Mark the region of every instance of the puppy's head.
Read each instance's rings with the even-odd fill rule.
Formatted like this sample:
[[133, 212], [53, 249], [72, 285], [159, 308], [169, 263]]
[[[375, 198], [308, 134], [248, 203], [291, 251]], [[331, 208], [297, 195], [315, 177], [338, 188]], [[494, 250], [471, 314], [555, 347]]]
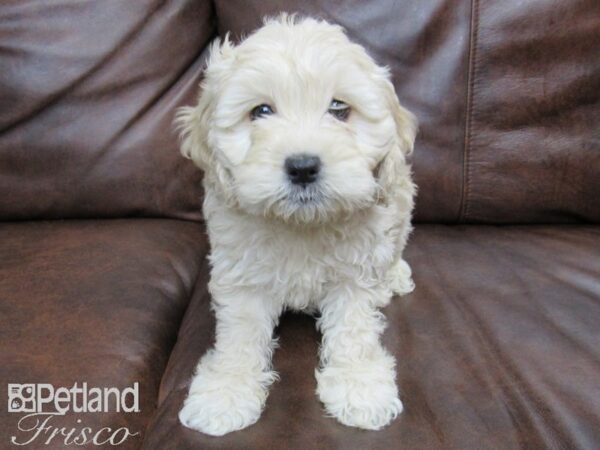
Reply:
[[207, 187], [218, 189], [229, 206], [241, 209], [247, 213], [295, 223], [315, 223], [331, 221], [389, 199], [398, 188], [398, 174], [405, 173], [405, 157], [412, 149], [416, 128], [415, 117], [399, 104], [387, 70], [376, 65], [363, 48], [350, 42], [340, 27], [312, 19], [297, 20], [286, 15], [265, 22], [264, 26], [235, 47], [227, 40], [213, 44], [198, 106], [181, 109], [177, 117], [183, 136], [182, 152], [205, 171]]

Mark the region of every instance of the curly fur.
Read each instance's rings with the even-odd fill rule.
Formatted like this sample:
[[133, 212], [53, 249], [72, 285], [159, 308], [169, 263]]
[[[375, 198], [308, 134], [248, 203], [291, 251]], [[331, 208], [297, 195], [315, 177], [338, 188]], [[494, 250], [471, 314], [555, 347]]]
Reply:
[[[403, 411], [395, 381], [394, 359], [379, 343], [386, 321], [379, 309], [389, 303], [393, 293], [403, 294], [413, 289], [410, 268], [401, 257], [408, 235], [415, 191], [406, 157], [412, 150], [417, 125], [413, 115], [399, 104], [387, 70], [375, 64], [362, 47], [349, 41], [341, 27], [312, 19], [284, 15], [265, 21], [265, 25], [236, 47], [227, 38], [213, 45], [198, 105], [180, 110], [177, 121], [182, 131], [182, 153], [204, 170], [204, 210], [211, 246], [211, 280], [209, 285], [217, 321], [215, 346], [200, 361], [179, 418], [184, 425], [211, 435], [222, 435], [256, 423], [265, 405], [269, 385], [278, 378], [270, 363], [275, 343], [272, 332], [283, 310], [290, 309], [319, 314], [317, 325], [323, 334], [316, 390], [328, 413], [346, 425], [379, 430]], [[282, 166], [287, 156], [304, 151], [318, 155], [323, 163], [319, 182], [299, 191], [288, 180]], [[353, 110], [345, 123], [326, 113], [332, 98], [344, 100]], [[248, 111], [263, 102], [274, 106], [274, 115], [251, 121]]]

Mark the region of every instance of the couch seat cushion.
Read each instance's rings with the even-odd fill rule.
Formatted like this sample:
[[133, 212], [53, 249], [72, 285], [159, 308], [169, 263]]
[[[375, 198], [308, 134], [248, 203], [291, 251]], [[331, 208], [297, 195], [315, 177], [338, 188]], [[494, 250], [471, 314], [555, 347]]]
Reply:
[[[54, 428], [76, 429], [75, 438], [83, 427], [89, 427], [95, 432], [106, 426], [114, 430], [126, 426], [131, 433], [139, 433], [116, 448], [139, 448], [147, 421], [155, 409], [159, 384], [182, 318], [191, 295], [206, 247], [203, 227], [197, 223], [158, 219], [28, 222], [0, 223], [0, 356], [1, 404], [7, 405], [7, 383], [50, 383], [54, 388], [78, 386], [127, 388], [139, 382], [139, 413], [68, 413], [50, 418], [52, 429], [39, 435], [27, 448], [69, 448], [60, 434], [44, 445]], [[28, 442], [34, 432], [18, 431], [18, 421], [27, 414], [7, 411], [3, 405], [0, 411], [0, 448], [8, 448], [13, 435], [19, 443]], [[97, 439], [102, 443], [112, 434], [105, 430]], [[23, 428], [30, 428], [33, 424], [32, 419], [21, 424]], [[133, 407], [133, 394], [129, 395], [127, 405]], [[118, 442], [125, 431], [114, 439]]]
[[347, 428], [326, 417], [315, 393], [314, 369], [317, 363], [318, 338], [313, 319], [303, 315], [286, 315], [279, 328], [280, 344], [273, 362], [282, 379], [273, 386], [263, 416], [257, 424], [221, 438], [213, 438], [181, 427], [177, 418], [195, 364], [211, 343], [214, 325], [206, 290], [196, 290], [162, 383], [158, 409], [147, 431], [144, 449], [310, 448], [315, 449], [517, 449], [552, 448], [593, 449], [600, 443], [600, 227], [521, 226], [495, 227], [417, 225], [406, 254], [414, 272], [416, 291], [405, 297], [395, 299], [385, 312], [390, 322], [383, 341], [397, 358], [398, 380], [406, 410], [389, 428], [376, 432]]

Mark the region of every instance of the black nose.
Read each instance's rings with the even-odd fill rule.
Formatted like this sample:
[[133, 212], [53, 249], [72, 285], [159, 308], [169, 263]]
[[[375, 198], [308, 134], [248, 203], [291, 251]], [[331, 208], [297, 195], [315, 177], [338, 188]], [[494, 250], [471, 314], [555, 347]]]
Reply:
[[307, 185], [316, 181], [321, 166], [321, 162], [319, 156], [301, 155], [289, 156], [285, 161], [285, 169], [291, 182], [295, 184]]

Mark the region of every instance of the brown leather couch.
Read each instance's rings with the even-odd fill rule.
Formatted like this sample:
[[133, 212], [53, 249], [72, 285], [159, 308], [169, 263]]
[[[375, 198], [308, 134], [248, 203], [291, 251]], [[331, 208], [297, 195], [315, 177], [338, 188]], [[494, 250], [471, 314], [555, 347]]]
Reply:
[[[115, 448], [173, 449], [235, 448], [446, 449], [600, 449], [600, 54], [600, 2], [596, 0], [430, 0], [324, 1], [204, 0], [4, 0], [0, 6], [0, 405], [0, 448], [12, 448], [11, 437], [23, 442], [32, 435], [17, 428], [21, 415], [7, 410], [7, 383], [41, 383], [125, 387], [139, 381], [140, 413], [72, 413], [53, 418], [52, 426], [67, 430], [47, 443], [49, 430], [24, 448], [65, 448], [64, 435], [73, 428], [125, 427], [138, 434]], [[201, 173], [179, 155], [171, 123], [176, 107], [194, 102], [208, 43], [229, 31], [236, 39], [260, 25], [260, 17], [284, 10], [317, 16], [339, 23], [381, 63], [390, 66], [400, 100], [419, 117], [421, 126], [414, 155], [414, 171], [419, 190], [414, 230], [407, 251], [417, 288], [385, 309], [390, 323], [383, 339], [398, 361], [398, 380], [406, 410], [391, 426], [377, 433], [347, 428], [325, 416], [314, 392], [319, 337], [310, 316], [286, 315], [277, 331], [281, 343], [273, 361], [282, 378], [273, 386], [264, 414], [256, 426], [216, 439], [183, 428], [176, 419], [195, 363], [211, 343], [214, 323], [207, 293], [206, 239], [201, 214]]]

